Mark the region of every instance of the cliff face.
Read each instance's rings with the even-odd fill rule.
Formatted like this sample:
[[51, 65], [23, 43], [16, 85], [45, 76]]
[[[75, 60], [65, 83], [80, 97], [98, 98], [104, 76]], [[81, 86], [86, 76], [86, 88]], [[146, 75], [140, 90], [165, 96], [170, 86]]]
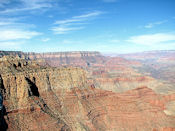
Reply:
[[[50, 125], [53, 130], [65, 129], [69, 130], [74, 127], [67, 125], [66, 122], [68, 118], [61, 118], [67, 114], [63, 111], [66, 111], [65, 107], [61, 104], [62, 98], [54, 93], [61, 91], [63, 96], [65, 92], [71, 90], [71, 88], [76, 87], [85, 87], [85, 77], [85, 73], [82, 69], [74, 68], [49, 68], [41, 67], [35, 63], [30, 61], [22, 60], [11, 59], [7, 58], [3, 58], [0, 62], [1, 68], [0, 72], [1, 74], [0, 78], [1, 82], [0, 88], [4, 98], [4, 104], [5, 108], [7, 114], [6, 121], [9, 130], [43, 130], [48, 129]], [[39, 121], [43, 119], [47, 120], [40, 122]]]
[[95, 63], [103, 63], [103, 62], [105, 58], [98, 52], [57, 52], [55, 53], [47, 53], [39, 54], [31, 53], [27, 54], [28, 58], [33, 60], [34, 59], [40, 59], [38, 58], [44, 59], [47, 64], [53, 67], [64, 66], [76, 66], [83, 67], [85, 68], [94, 64]]
[[0, 57], [9, 55], [29, 60], [45, 60], [40, 64], [47, 64], [53, 67], [68, 65], [71, 66], [69, 65], [77, 66], [86, 67], [94, 63], [103, 63], [103, 62], [105, 58], [98, 52], [90, 52], [86, 51], [78, 52], [61, 52], [43, 53], [35, 53], [31, 52], [27, 53], [22, 52], [4, 51], [0, 51]]

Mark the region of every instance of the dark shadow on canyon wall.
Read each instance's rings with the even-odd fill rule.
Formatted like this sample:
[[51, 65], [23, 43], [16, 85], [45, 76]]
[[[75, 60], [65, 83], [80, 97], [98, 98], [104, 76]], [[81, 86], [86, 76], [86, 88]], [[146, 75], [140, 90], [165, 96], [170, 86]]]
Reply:
[[0, 111], [0, 131], [6, 131], [8, 128], [8, 124], [7, 124], [5, 119], [4, 116], [7, 115], [6, 109], [4, 105], [3, 107]]
[[29, 96], [35, 96], [39, 97], [40, 96], [39, 93], [38, 88], [35, 84], [35, 83], [30, 80], [29, 78], [25, 78], [28, 83], [30, 87], [29, 86], [30, 90], [29, 88], [30, 92], [29, 90]]

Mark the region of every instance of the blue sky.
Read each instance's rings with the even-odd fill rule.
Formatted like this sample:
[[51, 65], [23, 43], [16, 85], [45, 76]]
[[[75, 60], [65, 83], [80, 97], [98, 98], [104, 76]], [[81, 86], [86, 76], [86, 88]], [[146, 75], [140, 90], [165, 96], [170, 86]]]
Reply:
[[105, 53], [124, 53], [154, 50], [175, 50], [175, 0], [0, 0], [0, 50], [19, 50], [27, 52], [38, 52], [73, 51], [99, 51]]

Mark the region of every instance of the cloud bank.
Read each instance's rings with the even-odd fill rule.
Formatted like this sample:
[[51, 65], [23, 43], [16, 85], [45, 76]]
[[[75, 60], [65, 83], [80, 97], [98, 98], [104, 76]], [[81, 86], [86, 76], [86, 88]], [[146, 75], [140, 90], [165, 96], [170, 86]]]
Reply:
[[171, 42], [175, 42], [175, 34], [165, 33], [157, 33], [155, 34], [149, 34], [145, 35], [133, 36], [128, 39], [127, 42], [136, 43], [134, 44], [149, 45], [153, 45], [157, 44], [166, 43], [164, 44]]

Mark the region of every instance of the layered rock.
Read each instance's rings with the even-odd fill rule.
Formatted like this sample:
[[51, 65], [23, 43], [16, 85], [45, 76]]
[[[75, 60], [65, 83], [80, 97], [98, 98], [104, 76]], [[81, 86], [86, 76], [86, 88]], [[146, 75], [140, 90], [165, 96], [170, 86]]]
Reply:
[[[98, 131], [115, 130], [120, 131], [124, 130], [159, 131], [170, 131], [175, 129], [175, 125], [174, 108], [173, 104], [175, 100], [175, 95], [173, 92], [169, 93], [160, 94], [160, 92], [166, 92], [162, 89], [166, 89], [162, 83], [158, 83], [155, 79], [149, 76], [145, 76], [134, 69], [132, 65], [143, 66], [139, 63], [132, 62], [119, 58], [113, 58], [110, 60], [105, 60], [104, 64], [96, 62], [88, 66], [85, 71], [84, 69], [76, 67], [65, 67], [53, 68], [39, 65], [37, 61], [31, 61], [14, 56], [14, 57], [5, 56], [0, 59], [0, 90], [3, 96], [4, 100], [3, 104], [4, 108], [0, 116], [3, 123], [3, 129], [0, 127], [1, 130], [8, 130], [12, 131], [21, 130], [50, 130], [54, 131], [59, 130], [66, 130], [81, 131], [85, 130], [93, 131], [100, 130]], [[120, 85], [116, 88], [111, 85]]]
[[86, 51], [64, 52], [59, 52], [37, 53], [31, 52], [27, 53], [18, 51], [19, 52], [7, 51], [0, 51], [0, 57], [9, 55], [29, 60], [43, 60], [49, 65], [54, 67], [61, 66], [69, 65], [85, 67], [90, 65], [94, 63], [103, 63], [103, 62], [105, 58], [98, 52], [92, 51], [93, 52]]
[[[42, 67], [30, 61], [23, 60], [9, 59], [6, 62], [3, 58], [3, 61], [0, 61], [1, 69], [1, 73], [0, 80], [1, 78], [1, 83], [0, 87], [4, 97], [4, 105], [6, 109], [7, 115], [6, 121], [8, 124], [8, 130], [44, 130], [50, 127], [54, 130], [58, 130], [62, 128], [64, 130], [71, 130], [72, 126], [71, 127], [67, 121], [68, 117], [62, 119], [63, 111], [66, 111], [66, 109], [62, 109], [61, 97], [55, 95], [55, 92], [59, 91], [64, 92], [69, 90], [74, 87], [83, 87], [85, 80], [84, 73], [85, 73], [82, 69], [74, 68], [48, 68]], [[57, 108], [53, 112], [52, 107]], [[39, 122], [43, 119], [47, 119], [45, 121]], [[47, 96], [51, 96], [50, 100]], [[45, 97], [48, 99], [44, 100], [44, 98]], [[43, 95], [46, 91], [46, 95]], [[49, 106], [51, 104], [52, 106]]]
[[170, 92], [174, 92], [175, 90], [175, 69], [175, 51], [173, 50], [168, 50], [166, 51], [152, 51], [137, 53], [128, 54], [118, 55], [121, 57], [125, 58], [129, 60], [135, 60], [140, 61], [141, 64], [142, 62], [142, 66], [138, 67], [135, 67], [139, 73], [141, 73], [144, 75], [148, 75], [159, 81], [160, 81], [165, 85], [158, 90], [162, 90], [163, 92], [167, 92], [167, 90]]

